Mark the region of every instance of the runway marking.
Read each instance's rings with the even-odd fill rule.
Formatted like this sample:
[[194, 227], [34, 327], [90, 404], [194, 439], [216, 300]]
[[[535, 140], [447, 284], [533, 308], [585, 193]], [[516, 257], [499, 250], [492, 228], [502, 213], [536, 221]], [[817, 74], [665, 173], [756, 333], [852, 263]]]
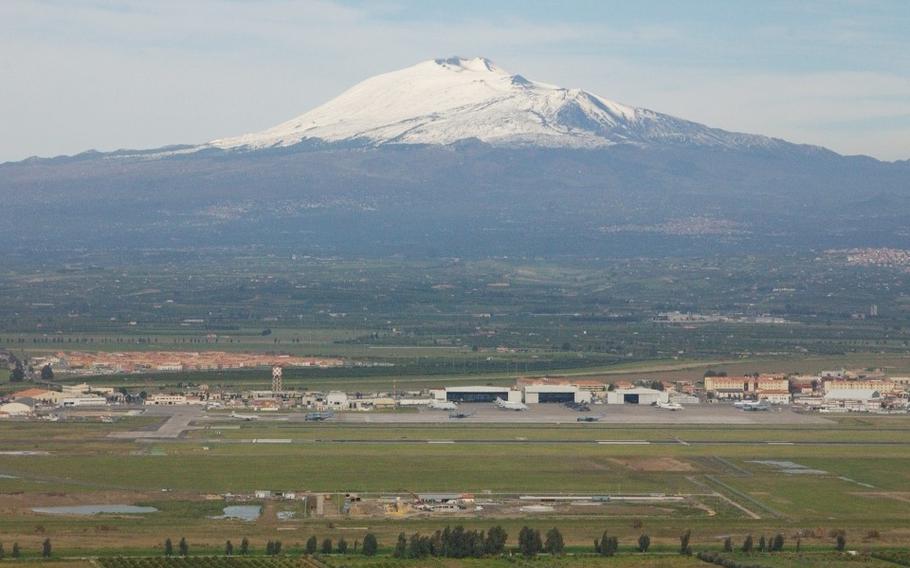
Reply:
[[597, 440], [596, 443], [602, 445], [648, 445], [652, 443], [649, 441], [637, 440]]
[[792, 442], [781, 442], [769, 441], [765, 443], [768, 445], [780, 445], [791, 446], [795, 444]]
[[429, 444], [454, 444], [455, 442], [456, 441], [450, 440], [427, 440], [428, 445]]

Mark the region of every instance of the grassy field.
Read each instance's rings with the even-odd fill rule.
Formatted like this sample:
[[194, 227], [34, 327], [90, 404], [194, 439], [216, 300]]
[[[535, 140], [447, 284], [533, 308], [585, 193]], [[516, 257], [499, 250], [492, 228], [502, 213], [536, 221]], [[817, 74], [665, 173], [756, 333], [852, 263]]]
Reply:
[[[47, 452], [39, 455], [2, 455], [0, 463], [0, 543], [18, 542], [34, 552], [44, 538], [52, 538], [61, 552], [112, 551], [123, 547], [153, 553], [165, 537], [188, 536], [199, 550], [217, 551], [224, 539], [248, 536], [259, 544], [277, 536], [292, 550], [311, 536], [358, 539], [369, 529], [388, 546], [399, 532], [429, 532], [455, 522], [483, 528], [501, 523], [512, 536], [526, 523], [543, 529], [559, 525], [569, 545], [584, 550], [604, 529], [619, 536], [623, 546], [631, 546], [641, 531], [650, 533], [657, 549], [671, 550], [682, 529], [693, 529], [693, 542], [703, 547], [717, 547], [725, 534], [739, 541], [747, 534], [804, 534], [803, 547], [822, 550], [831, 546], [830, 530], [846, 529], [849, 543], [872, 548], [910, 543], [910, 418], [844, 418], [832, 425], [799, 427], [720, 426], [498, 425], [370, 425], [267, 423], [236, 423], [192, 432], [188, 438], [148, 443], [106, 438], [110, 432], [148, 426], [149, 418], [137, 417], [114, 423], [0, 423], [0, 448], [7, 452]], [[212, 520], [226, 503], [221, 493], [250, 493], [257, 488], [340, 493], [352, 491], [369, 496], [432, 491], [470, 492], [492, 500], [525, 494], [577, 493], [600, 494], [668, 493], [686, 496], [683, 503], [661, 506], [608, 503], [584, 513], [447, 517], [343, 516], [317, 517], [302, 513], [291, 523], [277, 520], [277, 511], [300, 510], [296, 504], [266, 501], [263, 516], [255, 522]], [[53, 516], [31, 513], [30, 507], [93, 503], [145, 504], [160, 510], [148, 515]], [[790, 474], [756, 460], [787, 460], [821, 471], [813, 475]], [[650, 445], [600, 445], [595, 440], [654, 440]], [[249, 444], [253, 438], [292, 438], [291, 444]], [[709, 444], [655, 443], [678, 440], [714, 440]], [[801, 445], [770, 445], [774, 440], [801, 440]], [[461, 440], [454, 444], [425, 444], [430, 440]]]

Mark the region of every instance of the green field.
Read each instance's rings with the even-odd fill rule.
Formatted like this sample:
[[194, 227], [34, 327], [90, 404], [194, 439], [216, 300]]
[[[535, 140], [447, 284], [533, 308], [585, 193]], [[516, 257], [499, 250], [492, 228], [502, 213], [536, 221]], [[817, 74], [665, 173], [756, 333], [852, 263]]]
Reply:
[[[830, 530], [845, 529], [850, 542], [873, 548], [907, 543], [910, 532], [910, 418], [846, 418], [829, 426], [778, 427], [720, 426], [500, 425], [364, 425], [285, 423], [235, 423], [220, 431], [218, 423], [173, 441], [141, 442], [107, 439], [109, 432], [149, 426], [150, 419], [142, 416], [113, 423], [0, 423], [0, 446], [5, 452], [40, 451], [47, 455], [3, 455], [0, 459], [0, 543], [19, 542], [34, 550], [44, 538], [53, 538], [60, 552], [79, 553], [125, 546], [138, 552], [155, 549], [165, 537], [187, 536], [202, 550], [216, 549], [224, 538], [263, 540], [279, 535], [292, 550], [312, 534], [354, 540], [369, 529], [388, 545], [398, 532], [431, 531], [454, 522], [482, 528], [500, 523], [514, 536], [523, 524], [560, 527], [569, 545], [583, 549], [604, 530], [611, 530], [628, 547], [643, 529], [653, 536], [656, 549], [671, 548], [680, 531], [691, 528], [695, 544], [715, 548], [725, 534], [741, 540], [745, 534], [804, 533], [803, 547], [822, 549], [831, 546]], [[676, 504], [644, 505], [616, 502], [575, 513], [516, 514], [449, 517], [339, 516], [337, 500], [331, 517], [316, 517], [293, 503], [266, 502], [263, 517], [253, 523], [212, 519], [225, 504], [222, 493], [249, 493], [257, 489], [316, 491], [337, 496], [356, 491], [366, 498], [413, 492], [471, 492], [489, 499], [512, 499], [522, 494], [679, 494], [686, 499]], [[31, 505], [114, 503], [153, 505], [160, 511], [149, 515], [53, 516], [30, 513]], [[813, 475], [791, 475], [755, 460], [787, 460], [822, 471]], [[651, 440], [649, 445], [599, 445], [596, 440]], [[252, 438], [291, 438], [291, 444], [249, 444]], [[276, 511], [298, 511], [294, 522], [277, 521]], [[713, 441], [689, 445], [659, 442], [676, 439]], [[768, 445], [775, 440], [803, 441], [801, 445]], [[460, 440], [454, 444], [426, 444], [433, 440]]]

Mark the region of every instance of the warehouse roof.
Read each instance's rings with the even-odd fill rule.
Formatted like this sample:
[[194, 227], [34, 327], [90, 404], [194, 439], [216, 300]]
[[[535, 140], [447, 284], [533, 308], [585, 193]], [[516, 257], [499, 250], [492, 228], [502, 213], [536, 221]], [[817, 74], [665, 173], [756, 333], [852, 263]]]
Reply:
[[835, 389], [824, 394], [824, 399], [843, 400], [862, 400], [881, 399], [881, 394], [879, 391], [871, 389]]

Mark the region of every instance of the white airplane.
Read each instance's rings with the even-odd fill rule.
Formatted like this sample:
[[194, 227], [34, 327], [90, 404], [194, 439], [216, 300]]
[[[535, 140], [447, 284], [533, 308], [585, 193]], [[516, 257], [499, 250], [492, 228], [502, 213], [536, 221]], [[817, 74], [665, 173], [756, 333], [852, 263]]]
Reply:
[[664, 410], [674, 411], [678, 411], [683, 410], [683, 405], [676, 403], [666, 402], [666, 403], [658, 401], [656, 404], [657, 408]]
[[519, 411], [523, 411], [528, 410], [528, 406], [520, 402], [511, 402], [504, 400], [498, 397], [495, 402], [498, 408], [506, 410]]
[[742, 401], [738, 401], [734, 403], [734, 407], [739, 408], [745, 411], [765, 411], [770, 410], [770, 404], [765, 400], [752, 401], [750, 400], [746, 400]]
[[252, 421], [259, 420], [259, 416], [251, 414], [240, 414], [235, 412], [231, 412], [230, 417], [233, 418], [248, 421]]
[[428, 407], [432, 410], [438, 410], [453, 411], [457, 409], [457, 405], [453, 402], [449, 401], [437, 400], [433, 400]]

